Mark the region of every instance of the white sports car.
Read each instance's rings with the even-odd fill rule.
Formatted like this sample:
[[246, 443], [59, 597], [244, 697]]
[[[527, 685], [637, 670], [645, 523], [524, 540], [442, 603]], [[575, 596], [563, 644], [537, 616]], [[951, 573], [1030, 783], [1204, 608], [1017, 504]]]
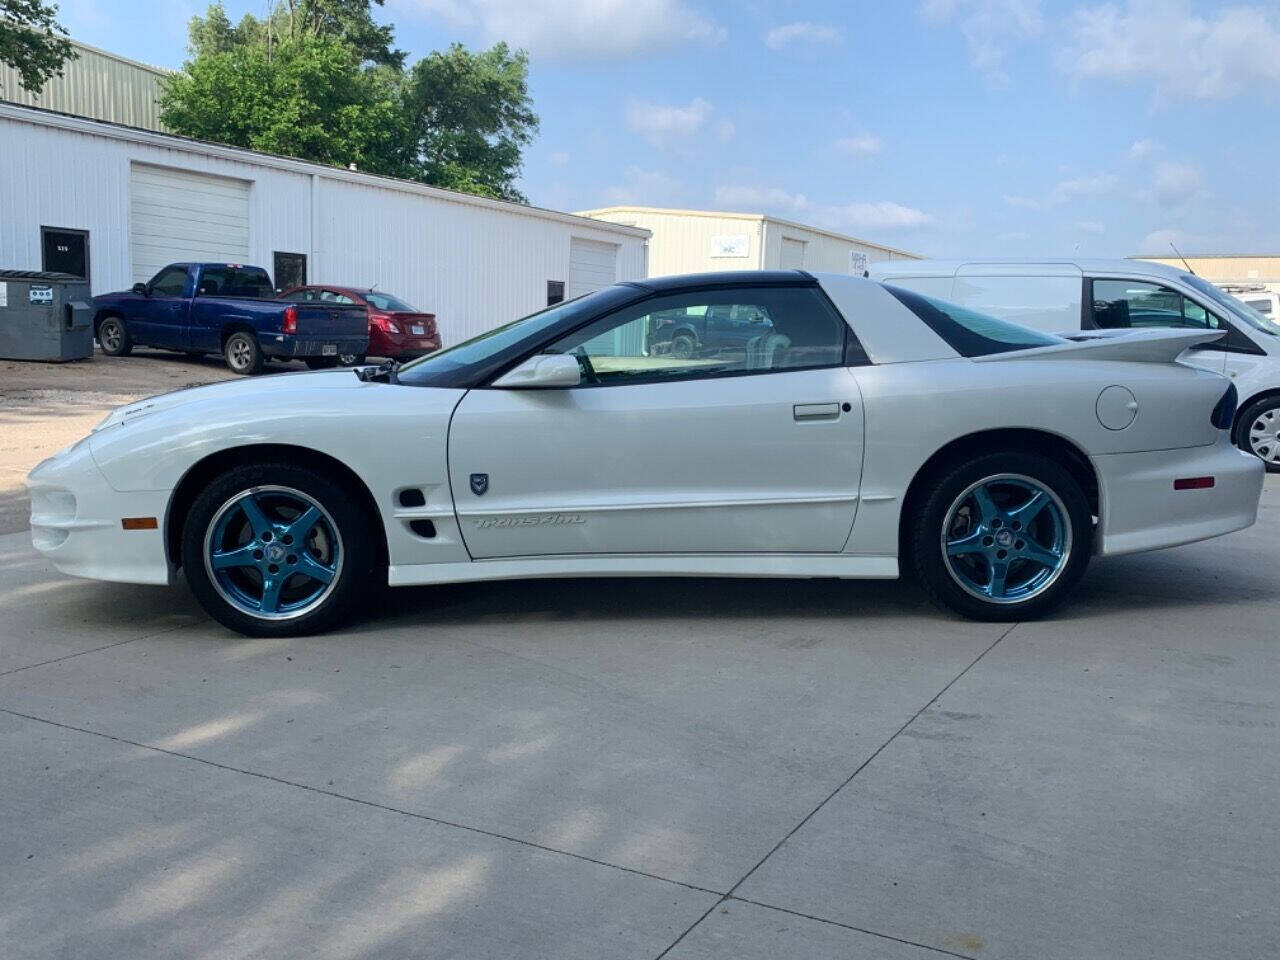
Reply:
[[1236, 392], [1224, 377], [1174, 362], [1181, 352], [1220, 334], [1155, 330], [1068, 339], [1038, 333], [911, 292], [855, 277], [768, 272], [701, 275], [623, 283], [552, 308], [403, 366], [289, 375], [184, 390], [116, 409], [84, 440], [38, 466], [29, 477], [34, 545], [67, 574], [125, 582], [168, 584], [179, 567], [208, 613], [230, 628], [256, 636], [325, 630], [347, 616], [377, 577], [395, 585], [562, 576], [736, 576], [892, 578], [907, 564], [937, 601], [966, 616], [1004, 621], [1041, 615], [1071, 591], [1093, 554], [1112, 555], [1180, 544], [1248, 527], [1256, 518], [1264, 467], [1230, 443]]

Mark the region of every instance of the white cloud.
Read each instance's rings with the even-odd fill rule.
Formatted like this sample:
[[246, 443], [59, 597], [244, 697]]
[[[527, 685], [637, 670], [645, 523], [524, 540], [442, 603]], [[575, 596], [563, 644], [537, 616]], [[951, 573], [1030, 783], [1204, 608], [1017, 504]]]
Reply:
[[1019, 195], [1003, 194], [1003, 201], [1010, 206], [1033, 210], [1037, 210], [1041, 208], [1041, 203], [1035, 199]]
[[1118, 179], [1115, 175], [1105, 173], [1096, 175], [1063, 180], [1057, 183], [1050, 192], [1049, 199], [1050, 204], [1060, 204], [1069, 202], [1079, 197], [1096, 196], [1107, 192], [1116, 186]]
[[880, 137], [869, 134], [862, 134], [843, 138], [836, 141], [837, 148], [844, 152], [861, 156], [865, 156], [877, 154], [882, 150], [883, 144]]
[[393, 0], [393, 6], [407, 11], [443, 17], [454, 26], [478, 31], [489, 42], [501, 40], [541, 58], [579, 58], [602, 59], [631, 56], [682, 46], [690, 43], [717, 44], [727, 37], [725, 29], [681, 0]]
[[1201, 179], [1199, 170], [1191, 165], [1179, 163], [1162, 163], [1156, 168], [1154, 180], [1154, 198], [1162, 207], [1176, 207], [1193, 198], [1200, 191]]
[[1150, 138], [1145, 138], [1134, 142], [1130, 147], [1128, 151], [1128, 157], [1132, 160], [1142, 160], [1162, 149], [1162, 145], [1157, 141]]
[[966, 42], [972, 62], [993, 82], [1002, 83], [1008, 80], [1001, 68], [1008, 48], [1018, 42], [1038, 35], [1045, 29], [1040, 0], [925, 0], [920, 7], [921, 14], [926, 20], [940, 24], [957, 21]]
[[841, 27], [804, 21], [798, 21], [779, 26], [768, 31], [764, 38], [765, 45], [774, 50], [780, 50], [796, 42], [807, 43], [832, 44], [841, 42], [843, 38], [843, 31]]
[[715, 195], [717, 206], [738, 210], [772, 212], [806, 220], [831, 229], [891, 229], [917, 227], [933, 222], [933, 217], [920, 210], [889, 201], [863, 202], [835, 205], [813, 203], [804, 194], [792, 193], [777, 187], [760, 187], [737, 185], [718, 186]]
[[[708, 128], [714, 114], [713, 105], [705, 99], [695, 98], [687, 105], [659, 104], [645, 101], [633, 100], [628, 103], [626, 110], [626, 119], [629, 129], [643, 136], [656, 146], [661, 147], [693, 136]], [[723, 142], [733, 137], [734, 127], [731, 121], [721, 119], [714, 124], [714, 133]]]
[[1150, 232], [1142, 240], [1138, 249], [1141, 254], [1164, 257], [1174, 255], [1170, 245], [1174, 244], [1184, 255], [1192, 255], [1193, 251], [1220, 249], [1225, 241], [1223, 236], [1199, 233], [1190, 233], [1180, 229], [1162, 228]]
[[1081, 221], [1076, 224], [1078, 230], [1083, 233], [1095, 235], [1100, 235], [1106, 232], [1105, 224], [1099, 221]]
[[570, 156], [568, 152], [562, 151], [555, 151], [550, 154], [549, 161], [553, 166], [561, 167], [567, 165], [570, 160]]
[[605, 189], [604, 194], [607, 205], [669, 206], [680, 201], [686, 196], [687, 190], [682, 182], [659, 171], [647, 170], [632, 165], [624, 171], [623, 183]]
[[1247, 91], [1280, 92], [1280, 34], [1273, 9], [1243, 4], [1217, 9], [1211, 19], [1193, 14], [1189, 0], [1127, 0], [1123, 7], [1111, 3], [1076, 11], [1071, 20], [1071, 41], [1057, 54], [1060, 68], [1079, 79], [1150, 80], [1161, 97], [1225, 98]]

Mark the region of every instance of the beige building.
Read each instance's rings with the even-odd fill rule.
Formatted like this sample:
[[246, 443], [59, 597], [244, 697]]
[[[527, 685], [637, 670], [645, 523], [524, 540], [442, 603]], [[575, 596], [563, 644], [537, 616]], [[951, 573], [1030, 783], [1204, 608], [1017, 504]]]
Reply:
[[[1189, 256], [1185, 258], [1194, 273], [1217, 285], [1249, 287], [1261, 286], [1273, 292], [1280, 292], [1280, 255], [1217, 255]], [[1144, 257], [1133, 258], [1164, 264], [1178, 268], [1184, 268], [1183, 259], [1176, 257]]]
[[158, 103], [162, 83], [170, 71], [137, 62], [72, 40], [77, 57], [64, 65], [61, 76], [54, 76], [45, 83], [39, 95], [22, 88], [18, 72], [9, 65], [0, 63], [0, 100], [154, 131], [164, 131]]
[[872, 263], [895, 259], [921, 259], [917, 254], [762, 214], [755, 214], [655, 208], [638, 206], [615, 206], [579, 212], [583, 216], [646, 229], [652, 232], [649, 250], [649, 276], [656, 276], [724, 270], [801, 269], [824, 272], [860, 274]]

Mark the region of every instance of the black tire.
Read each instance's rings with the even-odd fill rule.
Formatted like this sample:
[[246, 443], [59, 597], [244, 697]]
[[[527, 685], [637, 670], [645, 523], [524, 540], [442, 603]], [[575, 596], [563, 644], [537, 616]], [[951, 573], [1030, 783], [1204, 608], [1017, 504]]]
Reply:
[[696, 338], [688, 333], [679, 333], [671, 338], [669, 354], [673, 357], [679, 359], [685, 359], [692, 358], [696, 353], [698, 346]]
[[[213, 619], [232, 630], [254, 637], [277, 637], [307, 635], [327, 631], [346, 621], [368, 595], [375, 571], [377, 553], [373, 529], [379, 518], [367, 516], [357, 497], [340, 482], [311, 468], [280, 462], [268, 462], [232, 468], [208, 484], [194, 502], [183, 523], [181, 545], [182, 564], [187, 582], [196, 598]], [[332, 585], [312, 609], [274, 619], [251, 613], [232, 603], [215, 584], [206, 559], [206, 540], [224, 507], [237, 497], [255, 488], [280, 488], [303, 494], [321, 507], [336, 530], [337, 550], [342, 559]]]
[[[1036, 454], [1010, 451], [985, 454], [946, 469], [917, 502], [918, 510], [908, 533], [909, 561], [923, 587], [936, 604], [971, 619], [1000, 622], [1035, 619], [1048, 613], [1070, 593], [1088, 568], [1093, 542], [1092, 516], [1085, 493], [1071, 473], [1055, 461]], [[961, 564], [947, 559], [943, 543], [953, 530], [948, 521], [966, 523], [976, 501], [965, 501], [966, 493], [985, 480], [991, 482], [995, 491], [1019, 489], [1016, 485], [1027, 481], [1051, 494], [1046, 503], [1054, 508], [1046, 522], [1037, 515], [1032, 522], [1040, 525], [1060, 517], [1068, 536], [1059, 552], [1066, 556], [1040, 586], [1028, 591], [1026, 597], [999, 601], [983, 598], [961, 585], [962, 572], [952, 573]], [[1050, 567], [1019, 559], [1014, 549], [1032, 539], [1025, 530], [1026, 541], [1019, 539], [997, 555], [1014, 557], [1006, 563], [983, 559], [968, 562], [985, 564], [990, 583], [995, 581], [994, 568], [1001, 566], [1013, 581]], [[1000, 548], [994, 537], [979, 537], [985, 549]], [[1011, 531], [1018, 528], [997, 517], [995, 521]], [[992, 533], [1009, 536], [993, 528]]]
[[305, 365], [311, 370], [318, 370], [329, 369], [337, 366], [339, 361], [337, 357], [322, 357], [316, 358], [304, 358]]
[[116, 315], [112, 315], [102, 319], [98, 325], [97, 338], [103, 354], [115, 357], [122, 357], [127, 356], [132, 352], [133, 344], [126, 324], [123, 318]]
[[[1241, 414], [1238, 422], [1236, 442], [1239, 448], [1262, 459], [1268, 473], [1280, 473], [1280, 438], [1276, 432], [1280, 427], [1280, 394], [1262, 398], [1250, 404]], [[1257, 439], [1264, 441], [1254, 445], [1255, 431], [1259, 432]]]
[[246, 376], [256, 375], [262, 372], [264, 365], [264, 358], [256, 337], [251, 333], [244, 331], [236, 331], [229, 336], [224, 344], [223, 354], [227, 364], [233, 373]]

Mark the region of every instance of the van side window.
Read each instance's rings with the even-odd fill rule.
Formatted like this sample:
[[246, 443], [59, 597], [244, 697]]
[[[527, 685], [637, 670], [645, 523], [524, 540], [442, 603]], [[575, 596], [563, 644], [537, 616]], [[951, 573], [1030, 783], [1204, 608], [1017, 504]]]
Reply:
[[1177, 291], [1159, 284], [1141, 281], [1099, 279], [1092, 282], [1093, 292], [1091, 307], [1093, 327], [1103, 329], [1152, 328], [1173, 327], [1216, 330], [1225, 328], [1223, 321], [1200, 305], [1185, 298]]

